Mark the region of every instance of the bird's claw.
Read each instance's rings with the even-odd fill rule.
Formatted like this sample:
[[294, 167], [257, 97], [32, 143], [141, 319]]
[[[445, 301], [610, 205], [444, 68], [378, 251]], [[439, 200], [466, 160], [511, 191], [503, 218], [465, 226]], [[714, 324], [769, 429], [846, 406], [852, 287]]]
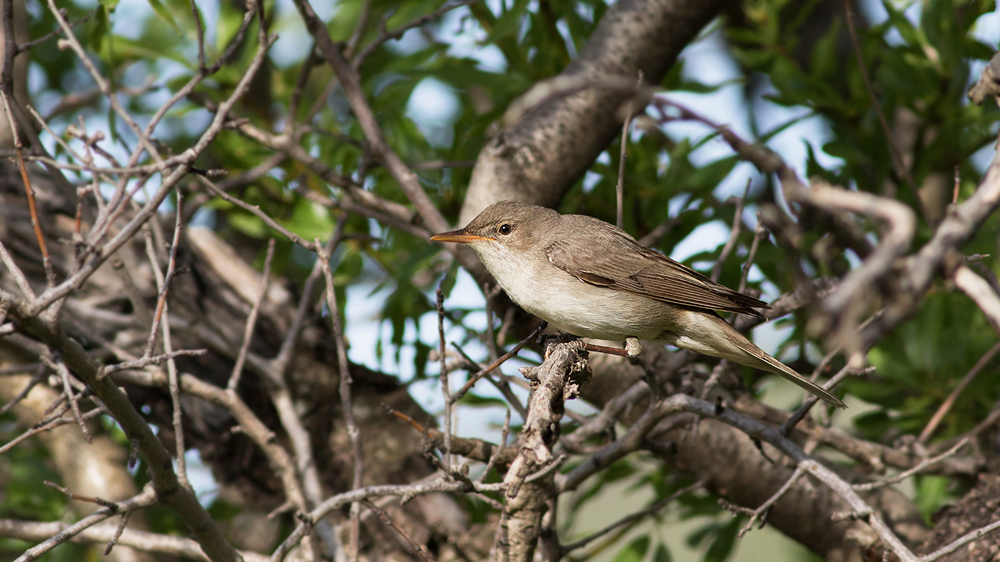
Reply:
[[638, 339], [634, 337], [627, 337], [625, 341], [625, 350], [629, 359], [633, 359], [638, 358], [642, 351], [642, 346]]

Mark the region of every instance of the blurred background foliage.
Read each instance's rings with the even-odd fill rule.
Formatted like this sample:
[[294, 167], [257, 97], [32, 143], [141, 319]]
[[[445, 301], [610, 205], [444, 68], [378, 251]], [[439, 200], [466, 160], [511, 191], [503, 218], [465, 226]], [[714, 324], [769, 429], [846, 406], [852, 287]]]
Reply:
[[[995, 107], [969, 105], [964, 93], [996, 48], [998, 22], [993, 1], [853, 2], [865, 70], [857, 63], [840, 0], [746, 0], [704, 32], [662, 82], [665, 92], [746, 137], [768, 143], [804, 176], [899, 199], [922, 216], [916, 244], [926, 241], [956, 192], [960, 201], [972, 193], [991, 155], [999, 116]], [[425, 190], [448, 217], [456, 219], [475, 158], [509, 104], [538, 81], [559, 73], [583, 46], [608, 3], [595, 0], [488, 0], [455, 10], [377, 48], [361, 67], [364, 89], [392, 148], [415, 169]], [[485, 322], [477, 289], [431, 242], [354, 215], [346, 224], [347, 239], [335, 257], [338, 288], [354, 360], [400, 375], [433, 411], [437, 364], [427, 365], [428, 352], [437, 342], [432, 293], [443, 279], [451, 297], [449, 338], [478, 343]], [[736, 211], [729, 198], [749, 188], [738, 252], [724, 264], [721, 281], [735, 287], [761, 206], [783, 203], [776, 185], [738, 161], [708, 128], [666, 120], [655, 127], [637, 128], [627, 136], [625, 228], [638, 238], [668, 224], [656, 247], [706, 272], [718, 257]], [[877, 373], [848, 383], [853, 429], [868, 439], [886, 442], [917, 434], [965, 373], [997, 340], [975, 304], [941, 284], [927, 296], [916, 316], [884, 339], [869, 355]], [[329, 69], [319, 65], [298, 85], [311, 45], [292, 4], [267, 2], [272, 31], [281, 38], [237, 114], [266, 131], [282, 132], [294, 107], [296, 120], [310, 119], [299, 143], [309, 154], [387, 200], [408, 204], [389, 174], [366, 159], [364, 137]], [[199, 69], [196, 30], [187, 0], [62, 2], [71, 22], [96, 11], [75, 33], [88, 38], [95, 63], [114, 80], [120, 98], [142, 124]], [[71, 53], [50, 40], [31, 49], [30, 87], [33, 103], [57, 132], [77, 123], [109, 132], [115, 144], [130, 138]], [[738, 543], [734, 536], [745, 521], [722, 511], [711, 497], [685, 495], [662, 521], [699, 520], [687, 537], [688, 554], [646, 525], [610, 545], [599, 557], [616, 560], [726, 559]], [[256, 181], [233, 193], [307, 239], [329, 237], [340, 211], [309, 201], [306, 191], [337, 199], [339, 192], [289, 158]], [[796, 286], [796, 274], [839, 276], [859, 262], [860, 255], [819, 251], [828, 244], [825, 222], [805, 219], [796, 224], [798, 260], [766, 239], [756, 257], [750, 285], [770, 299]], [[26, 445], [0, 457], [3, 486], [0, 516], [52, 521], [67, 516], [66, 497], [37, 483], [47, 469], [43, 447]], [[663, 498], [691, 482], [675, 480], [668, 467], [637, 455], [614, 464], [567, 501], [562, 529], [570, 537], [582, 533], [575, 515], [618, 482], [643, 491], [642, 504]], [[191, 144], [248, 65], [254, 45], [245, 39], [236, 59], [173, 108], [158, 129], [166, 144], [178, 151]], [[314, 3], [335, 39], [364, 47], [384, 28], [390, 31], [446, 5], [443, 0], [373, 0], [367, 33], [353, 37], [364, 0]], [[271, 232], [258, 218], [221, 200], [206, 200], [193, 212], [192, 223], [215, 228], [246, 258], [259, 264]], [[614, 143], [566, 196], [561, 211], [586, 213], [614, 223], [620, 145]], [[994, 407], [1000, 377], [995, 362], [960, 396], [932, 440], [948, 439], [973, 427]], [[230, 129], [208, 148], [198, 166], [240, 174], [271, 156], [271, 150]], [[230, 42], [244, 15], [239, 1], [199, 1], [207, 34], [205, 52], [211, 63]], [[815, 362], [826, 350], [806, 332], [808, 311], [800, 311], [770, 335], [785, 361]], [[926, 476], [911, 491], [926, 517], [963, 490], [961, 482]], [[998, 218], [994, 215], [966, 250], [991, 255], [974, 266], [996, 285]], [[280, 238], [276, 272], [298, 287], [311, 267], [310, 256]], [[486, 392], [468, 395], [467, 406], [490, 411], [459, 416], [497, 420], [499, 399]], [[45, 5], [29, 0], [32, 38], [57, 27]], [[167, 516], [152, 518], [153, 530], [180, 532], [180, 523]], [[50, 560], [79, 559], [81, 548], [71, 545], [56, 550]], [[884, 115], [901, 152], [894, 155], [877, 111]], [[851, 217], [873, 243], [879, 226]], [[2, 541], [3, 558], [25, 547], [15, 541]], [[52, 152], [64, 160], [68, 156], [49, 138]], [[863, 73], [868, 75], [879, 110], [874, 107]], [[367, 316], [350, 316], [363, 299]]]

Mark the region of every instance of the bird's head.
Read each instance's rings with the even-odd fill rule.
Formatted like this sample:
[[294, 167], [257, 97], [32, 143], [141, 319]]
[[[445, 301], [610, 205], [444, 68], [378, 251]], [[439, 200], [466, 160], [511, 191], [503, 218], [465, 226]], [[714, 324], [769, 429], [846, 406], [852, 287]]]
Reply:
[[431, 236], [432, 240], [443, 242], [452, 242], [468, 244], [490, 268], [489, 258], [509, 257], [513, 254], [527, 255], [533, 248], [544, 248], [545, 244], [540, 244], [560, 217], [559, 213], [547, 208], [511, 201], [501, 201], [491, 205], [484, 210], [464, 228]]

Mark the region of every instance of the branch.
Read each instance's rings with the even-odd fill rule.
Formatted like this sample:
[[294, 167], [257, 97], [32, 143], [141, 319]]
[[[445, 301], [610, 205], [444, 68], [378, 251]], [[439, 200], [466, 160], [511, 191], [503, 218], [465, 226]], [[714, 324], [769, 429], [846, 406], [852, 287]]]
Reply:
[[87, 384], [111, 412], [128, 438], [138, 445], [139, 453], [147, 464], [157, 497], [162, 504], [175, 509], [185, 522], [201, 547], [214, 560], [236, 562], [238, 556], [192, 491], [180, 485], [177, 475], [173, 470], [171, 456], [142, 417], [135, 409], [124, 393], [110, 380], [97, 378], [101, 367], [90, 358], [80, 344], [65, 334], [62, 330], [43, 321], [34, 315], [27, 304], [0, 289], [0, 304], [6, 302], [10, 304], [10, 314], [24, 332], [43, 342], [52, 350], [59, 353], [66, 365]]
[[[117, 544], [140, 551], [161, 554], [205, 562], [210, 562], [209, 558], [203, 553], [198, 543], [187, 538], [129, 529], [120, 534]], [[0, 519], [0, 536], [28, 541], [42, 540], [65, 532], [70, 528], [70, 524], [61, 522], [42, 523]], [[114, 537], [115, 531], [113, 527], [100, 525], [88, 528], [73, 535], [67, 542], [90, 544], [109, 543]], [[245, 551], [238, 551], [245, 562], [265, 562], [269, 559], [261, 554]]]

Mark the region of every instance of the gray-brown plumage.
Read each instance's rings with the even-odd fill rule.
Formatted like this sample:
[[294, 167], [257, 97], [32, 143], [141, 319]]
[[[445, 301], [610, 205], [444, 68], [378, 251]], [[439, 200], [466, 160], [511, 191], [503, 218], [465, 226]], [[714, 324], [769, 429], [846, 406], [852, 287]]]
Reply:
[[561, 215], [551, 209], [509, 201], [492, 204], [463, 229], [433, 236], [437, 241], [468, 243], [514, 303], [559, 329], [573, 335], [618, 341], [634, 338], [663, 342], [778, 374], [837, 407], [846, 407], [842, 401], [769, 355], [724, 321], [715, 310], [762, 316], [756, 309], [769, 307], [762, 301], [722, 286], [699, 273], [641, 244], [622, 230], [599, 219], [580, 215]]

